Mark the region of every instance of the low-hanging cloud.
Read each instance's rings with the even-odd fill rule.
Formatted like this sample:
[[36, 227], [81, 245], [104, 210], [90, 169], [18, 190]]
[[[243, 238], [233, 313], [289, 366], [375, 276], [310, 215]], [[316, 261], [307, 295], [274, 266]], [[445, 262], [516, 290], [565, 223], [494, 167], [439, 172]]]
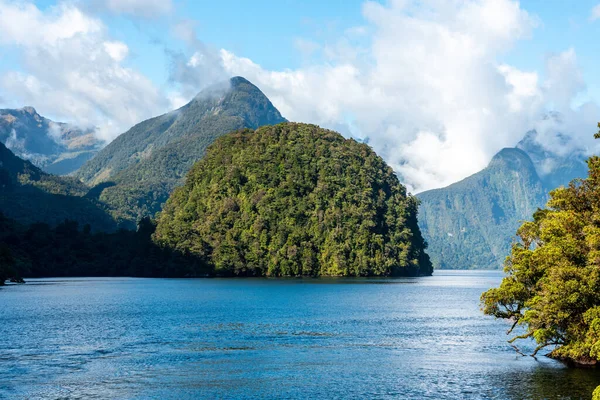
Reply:
[[412, 190], [422, 190], [449, 184], [484, 167], [493, 153], [503, 147], [514, 145], [527, 129], [541, 104], [538, 91], [522, 87], [523, 80], [529, 87], [538, 77], [499, 64], [497, 58], [511, 48], [516, 41], [529, 36], [537, 21], [511, 0], [491, 0], [487, 1], [395, 1], [386, 6], [368, 1], [362, 9], [372, 35], [370, 49], [360, 57], [340, 58], [343, 62], [319, 65], [292, 71], [267, 71], [251, 61], [223, 50], [222, 54], [227, 70], [233, 74], [241, 74], [256, 82], [288, 118], [327, 125], [345, 123], [355, 135], [366, 139], [394, 168]]
[[31, 3], [17, 3], [0, 0], [0, 44], [19, 49], [21, 70], [8, 72], [0, 78], [0, 89], [6, 97], [22, 104], [34, 105], [41, 113], [85, 127], [97, 127], [98, 136], [105, 140], [111, 140], [134, 124], [168, 109], [168, 101], [149, 79], [140, 73], [122, 64], [130, 51], [125, 43], [111, 40], [102, 21], [86, 14], [72, 4], [64, 3], [43, 12]]
[[[41, 112], [83, 125], [99, 126], [104, 138], [110, 139], [136, 122], [184, 104], [207, 86], [235, 75], [244, 76], [261, 88], [287, 119], [315, 123], [364, 140], [386, 159], [413, 192], [447, 185], [482, 169], [501, 148], [515, 145], [531, 129], [537, 129], [540, 145], [560, 155], [576, 150], [588, 153], [595, 147], [590, 131], [598, 117], [598, 106], [591, 102], [574, 105], [574, 100], [586, 89], [574, 49], [547, 55], [545, 71], [525, 71], [501, 61], [516, 43], [531, 37], [539, 21], [512, 0], [391, 0], [386, 4], [367, 0], [363, 6], [364, 23], [346, 30], [332, 43], [297, 37], [295, 47], [308, 58], [301, 68], [286, 70], [269, 70], [252, 61], [224, 49], [216, 49], [197, 37], [193, 21], [179, 21], [172, 26], [171, 33], [185, 44], [184, 50], [166, 50], [170, 66], [168, 86], [161, 90], [139, 72], [123, 65], [130, 51], [127, 44], [111, 39], [102, 21], [83, 12], [72, 3], [65, 3], [43, 13], [33, 5], [0, 0], [0, 45], [19, 47], [22, 60], [22, 72], [10, 72], [0, 80], [0, 90], [4, 97], [35, 105]], [[114, 2], [102, 1], [112, 12], [140, 16], [135, 7], [140, 1]], [[155, 1], [154, 15], [171, 11], [172, 3]]]
[[168, 95], [172, 108], [178, 108], [186, 103], [204, 89], [213, 84], [227, 80], [229, 76], [225, 69], [221, 55], [218, 49], [214, 48], [200, 40], [197, 35], [194, 21], [184, 20], [175, 24], [172, 28], [174, 36], [184, 42], [186, 46], [186, 51], [166, 49], [166, 54], [169, 61], [169, 81], [171, 85], [171, 89]]
[[[447, 185], [483, 169], [500, 148], [514, 146], [532, 127], [542, 131], [539, 140], [555, 138], [559, 132], [577, 135], [578, 139], [570, 142], [573, 146], [583, 143], [591, 147], [588, 121], [598, 116], [592, 103], [572, 109], [573, 98], [585, 88], [573, 49], [548, 57], [544, 81], [537, 72], [523, 71], [499, 61], [519, 40], [528, 38], [539, 22], [522, 9], [517, 1], [505, 0], [460, 1], [456, 0], [425, 0], [421, 1], [391, 1], [388, 6], [373, 2], [366, 2], [362, 10], [371, 34], [370, 47], [358, 46], [350, 50], [352, 57], [337, 56], [338, 62], [330, 62], [294, 70], [270, 71], [251, 61], [224, 50], [221, 54], [226, 70], [231, 74], [243, 75], [260, 86], [285, 116], [292, 120], [312, 122], [331, 127], [345, 125], [351, 134], [364, 139], [389, 162], [411, 190], [420, 191]], [[562, 121], [543, 119], [550, 109], [562, 114]], [[344, 43], [353, 43], [349, 35]], [[550, 148], [551, 140], [543, 145]]]

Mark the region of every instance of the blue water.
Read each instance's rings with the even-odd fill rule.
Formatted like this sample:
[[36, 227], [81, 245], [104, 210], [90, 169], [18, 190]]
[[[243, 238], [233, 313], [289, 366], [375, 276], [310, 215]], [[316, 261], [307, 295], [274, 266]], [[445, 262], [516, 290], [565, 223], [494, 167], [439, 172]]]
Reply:
[[480, 315], [478, 300], [482, 290], [498, 284], [502, 276], [496, 272], [436, 271], [435, 277], [402, 279], [201, 279], [179, 280], [153, 279], [42, 279], [0, 289], [0, 398], [97, 399], [293, 398], [520, 399], [589, 399], [594, 386], [600, 385], [599, 371], [570, 369], [551, 359], [520, 357], [506, 344], [507, 323]]

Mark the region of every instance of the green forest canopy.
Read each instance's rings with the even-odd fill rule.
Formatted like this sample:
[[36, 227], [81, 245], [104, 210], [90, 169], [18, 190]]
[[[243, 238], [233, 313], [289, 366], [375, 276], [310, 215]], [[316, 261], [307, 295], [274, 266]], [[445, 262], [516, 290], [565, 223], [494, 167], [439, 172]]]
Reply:
[[[568, 187], [561, 187], [551, 192], [547, 208], [536, 212], [532, 221], [523, 223], [517, 233], [522, 241], [513, 245], [512, 252], [507, 259], [505, 268], [506, 276], [499, 287], [488, 290], [482, 296], [483, 312], [493, 316], [512, 320], [514, 324], [509, 333], [517, 326], [524, 327], [525, 333], [511, 338], [511, 343], [519, 339], [533, 338], [539, 344], [533, 355], [541, 349], [552, 346], [550, 356], [571, 361], [580, 364], [596, 364], [600, 358], [600, 157], [594, 155], [588, 159], [589, 177], [572, 181]], [[595, 137], [600, 138], [600, 132]]]
[[210, 146], [204, 158], [193, 166], [184, 186], [175, 190], [159, 217], [155, 240], [162, 246], [198, 256], [214, 268], [211, 272], [220, 275], [274, 276], [348, 276], [431, 275], [432, 266], [424, 250], [426, 246], [417, 225], [418, 199], [408, 194], [389, 166], [366, 145], [345, 139], [337, 133], [306, 124], [284, 123], [225, 135]]
[[111, 233], [93, 232], [89, 224], [81, 226], [77, 221], [66, 220], [54, 226], [44, 223], [36, 223], [29, 225], [23, 225], [5, 216], [0, 211], [0, 286], [9, 278], [30, 277], [97, 276], [160, 277], [186, 277], [203, 275], [206, 268], [200, 260], [182, 255], [157, 246], [150, 240], [156, 225], [147, 217], [139, 222], [137, 231], [121, 230]]

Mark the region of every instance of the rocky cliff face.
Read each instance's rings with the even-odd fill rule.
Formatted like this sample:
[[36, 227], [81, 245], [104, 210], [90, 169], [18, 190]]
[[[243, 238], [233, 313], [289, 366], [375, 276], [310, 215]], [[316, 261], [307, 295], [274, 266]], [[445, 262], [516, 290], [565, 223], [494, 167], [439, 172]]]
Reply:
[[520, 149], [506, 148], [499, 152], [484, 170], [445, 188], [424, 192], [418, 195], [421, 202], [419, 217], [419, 223], [424, 236], [429, 244], [428, 251], [436, 268], [461, 269], [475, 269], [500, 268], [509, 251], [521, 221], [530, 219], [533, 212], [547, 202], [547, 191], [529, 155]]

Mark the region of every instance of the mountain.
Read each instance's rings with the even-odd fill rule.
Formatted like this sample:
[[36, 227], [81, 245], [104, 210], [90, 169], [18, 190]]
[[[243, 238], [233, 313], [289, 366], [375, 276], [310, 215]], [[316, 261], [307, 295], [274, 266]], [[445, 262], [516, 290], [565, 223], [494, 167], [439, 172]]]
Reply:
[[155, 214], [162, 206], [174, 188], [183, 183], [183, 178], [192, 165], [203, 156], [205, 149], [218, 137], [229, 132], [245, 128], [254, 129], [264, 125], [273, 125], [286, 121], [263, 93], [255, 86], [244, 78], [234, 77], [230, 81], [207, 88], [186, 105], [175, 111], [141, 122], [114, 140], [78, 171], [77, 175], [85, 182], [97, 186], [92, 191], [99, 200], [109, 205], [116, 217], [128, 221], [132, 225], [142, 217]]
[[307, 124], [283, 123], [276, 125], [230, 133], [218, 139], [208, 148], [206, 156], [194, 165], [188, 175], [184, 186], [176, 189], [161, 212], [154, 238], [163, 247], [204, 259], [212, 269], [207, 273], [219, 275], [271, 276], [404, 276], [431, 275], [432, 269], [417, 222], [418, 201], [407, 193], [390, 167], [366, 145], [343, 137], [338, 133]]
[[548, 191], [536, 170], [534, 163], [525, 151], [515, 148], [505, 148], [496, 155], [485, 169], [461, 181], [444, 188], [423, 192], [417, 196], [421, 201], [419, 223], [424, 236], [429, 245], [429, 253], [436, 268], [463, 269], [500, 268], [505, 258], [510, 252], [511, 243], [516, 239], [516, 231], [522, 220], [528, 220], [536, 209], [544, 205], [548, 197]]
[[4, 145], [0, 143], [0, 213], [25, 225], [36, 223], [47, 223], [53, 227], [67, 219], [78, 222], [82, 226], [88, 223], [94, 231], [110, 231], [116, 229], [116, 225], [114, 221], [95, 200], [84, 197], [88, 192], [88, 187], [74, 177], [61, 177], [48, 174], [29, 162], [18, 157]]
[[566, 186], [572, 180], [576, 178], [583, 178], [587, 176], [588, 168], [586, 161], [587, 157], [581, 149], [568, 142], [572, 139], [559, 135], [564, 149], [573, 149], [560, 155], [544, 148], [540, 143], [538, 133], [533, 129], [518, 143], [516, 147], [526, 152], [532, 160], [540, 177], [548, 191], [552, 190], [560, 186]]
[[73, 172], [96, 154], [102, 144], [94, 135], [92, 130], [82, 130], [65, 123], [54, 122], [39, 115], [33, 107], [25, 107], [20, 109], [0, 109], [0, 142], [22, 159], [26, 159], [47, 172], [60, 175], [65, 175]]

